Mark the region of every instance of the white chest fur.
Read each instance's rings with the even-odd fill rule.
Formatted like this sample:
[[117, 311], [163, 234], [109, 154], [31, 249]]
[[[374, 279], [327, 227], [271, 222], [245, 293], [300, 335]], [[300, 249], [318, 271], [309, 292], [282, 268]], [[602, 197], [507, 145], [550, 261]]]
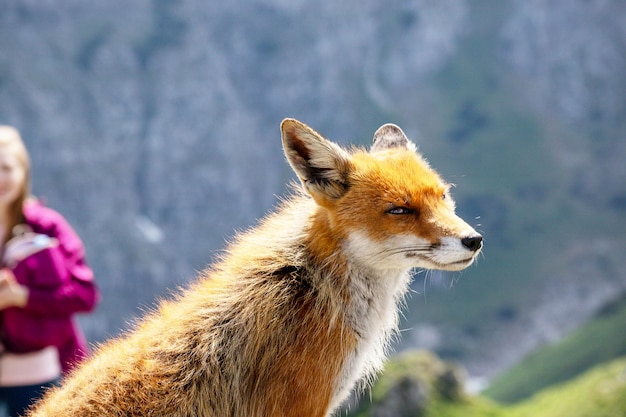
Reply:
[[391, 337], [397, 328], [398, 314], [398, 304], [406, 291], [410, 278], [408, 271], [402, 272], [397, 270], [389, 271], [373, 271], [351, 270], [350, 275], [350, 303], [345, 308], [344, 317], [357, 335], [358, 339], [357, 345], [345, 364], [331, 409], [339, 405], [349, 394], [354, 384], [360, 381], [362, 385], [358, 388], [364, 387], [381, 368], [384, 362]]

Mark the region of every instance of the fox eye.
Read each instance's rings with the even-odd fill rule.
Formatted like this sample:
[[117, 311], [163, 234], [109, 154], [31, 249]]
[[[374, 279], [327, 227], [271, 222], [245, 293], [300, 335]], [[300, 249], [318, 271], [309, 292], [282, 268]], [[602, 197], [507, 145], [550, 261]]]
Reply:
[[446, 200], [447, 198], [447, 197], [446, 193], [443, 193], [442, 196], [442, 200]]
[[412, 214], [416, 211], [415, 210], [410, 208], [405, 207], [401, 207], [397, 206], [399, 207], [393, 207], [387, 210], [387, 213], [395, 215], [403, 215]]

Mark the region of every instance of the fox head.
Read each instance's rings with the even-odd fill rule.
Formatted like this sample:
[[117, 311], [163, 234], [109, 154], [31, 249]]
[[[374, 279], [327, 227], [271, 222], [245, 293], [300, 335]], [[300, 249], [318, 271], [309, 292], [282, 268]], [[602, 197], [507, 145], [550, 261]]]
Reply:
[[341, 244], [341, 249], [362, 265], [375, 270], [407, 270], [415, 267], [428, 269], [459, 270], [466, 268], [474, 261], [482, 247], [482, 236], [455, 214], [455, 205], [449, 193], [450, 186], [433, 170], [400, 128], [393, 124], [385, 124], [376, 131], [371, 149], [367, 151], [359, 149], [349, 152], [323, 137], [305, 124], [293, 119], [285, 119], [281, 125], [283, 147], [288, 161], [302, 183], [304, 189], [313, 198], [327, 218], [331, 232]]

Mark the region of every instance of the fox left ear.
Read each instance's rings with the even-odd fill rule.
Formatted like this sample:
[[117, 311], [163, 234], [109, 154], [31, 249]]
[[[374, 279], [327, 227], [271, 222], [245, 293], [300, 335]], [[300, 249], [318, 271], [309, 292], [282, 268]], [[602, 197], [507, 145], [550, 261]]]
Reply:
[[337, 145], [324, 138], [318, 133], [306, 125], [294, 119], [285, 119], [281, 124], [281, 130], [283, 147], [287, 160], [301, 181], [306, 191], [320, 204], [340, 197], [349, 189], [348, 176], [351, 164], [349, 154]]
[[374, 133], [373, 144], [369, 152], [375, 152], [392, 148], [402, 148], [414, 151], [416, 150], [415, 146], [407, 137], [400, 127], [391, 123], [389, 123], [382, 126]]

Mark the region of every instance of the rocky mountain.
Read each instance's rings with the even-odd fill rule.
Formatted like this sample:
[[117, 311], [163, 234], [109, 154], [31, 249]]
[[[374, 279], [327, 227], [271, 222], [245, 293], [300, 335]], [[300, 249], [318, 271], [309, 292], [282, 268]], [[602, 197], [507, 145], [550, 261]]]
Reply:
[[388, 121], [399, 123], [446, 178], [459, 185], [456, 197], [463, 215], [480, 223], [486, 239], [485, 259], [463, 276], [417, 275], [416, 292], [428, 287], [425, 295], [412, 296], [402, 347], [426, 347], [460, 360], [474, 376], [490, 377], [543, 342], [559, 337], [626, 290], [625, 262], [626, 150], [626, 7], [619, 0], [396, 1], [366, 0], [362, 1], [242, 0], [223, 2], [148, 0], [142, 2], [53, 0], [0, 0], [0, 122], [19, 127], [32, 154], [35, 193], [66, 216], [83, 238], [105, 299], [97, 312], [81, 320], [94, 343], [116, 334], [155, 300], [188, 281], [213, 258], [233, 231], [253, 225], [287, 190], [292, 177], [280, 150], [278, 125], [283, 117], [298, 117], [328, 137], [344, 143], [368, 144], [377, 126]]

